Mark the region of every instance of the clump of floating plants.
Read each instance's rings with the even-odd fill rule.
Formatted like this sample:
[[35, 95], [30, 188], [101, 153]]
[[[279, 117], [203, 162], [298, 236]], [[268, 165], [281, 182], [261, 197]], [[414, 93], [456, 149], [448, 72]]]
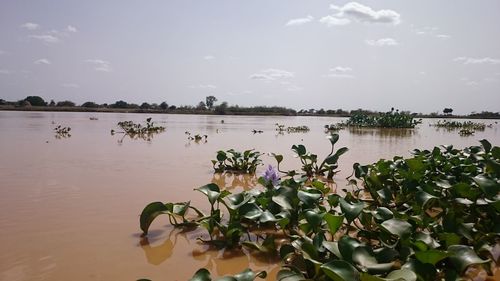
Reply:
[[324, 126], [326, 132], [331, 132], [339, 131], [346, 128], [346, 125], [343, 123], [338, 123], [336, 124], [328, 124]]
[[69, 127], [65, 127], [61, 125], [58, 125], [53, 129], [55, 133], [55, 137], [58, 139], [64, 138], [68, 138], [71, 137], [70, 130], [71, 132], [71, 128]]
[[[322, 176], [327, 175], [327, 179], [331, 180], [338, 171], [335, 170], [338, 168], [338, 161], [341, 155], [342, 155], [348, 151], [349, 148], [343, 147], [335, 151], [334, 148], [339, 139], [339, 135], [333, 132], [328, 138], [330, 142], [331, 146], [331, 151], [321, 163], [318, 162], [318, 155], [308, 152], [305, 146], [301, 144], [297, 145], [293, 145], [291, 149], [294, 151], [301, 162], [302, 166], [301, 169], [302, 175], [310, 178], [314, 176]], [[290, 176], [295, 176], [297, 173], [297, 171], [293, 170], [285, 172], [280, 170], [279, 166], [283, 159], [283, 155], [272, 154], [276, 160], [278, 164], [278, 170]]]
[[459, 135], [462, 136], [468, 136], [472, 135], [477, 131], [484, 131], [486, 127], [490, 128], [494, 125], [491, 124], [487, 125], [484, 123], [480, 122], [466, 121], [461, 122], [459, 121], [455, 121], [441, 120], [436, 123], [429, 125], [439, 128], [443, 128], [449, 130], [458, 130]]
[[288, 133], [303, 132], [307, 132], [311, 129], [309, 127], [304, 125], [300, 126], [293, 126], [285, 127], [285, 125], [276, 123], [275, 125], [276, 127], [276, 131], [278, 131], [278, 133], [282, 133], [286, 132]]
[[[128, 136], [133, 139], [143, 139], [149, 141], [152, 139], [153, 135], [165, 131], [165, 127], [155, 125], [151, 118], [147, 118], [145, 124], [135, 123], [132, 121], [121, 121], [116, 124], [123, 131], [115, 131], [113, 128], [111, 131], [111, 135], [118, 134], [124, 134], [123, 137]], [[119, 142], [123, 141], [123, 138], [119, 141]]]
[[208, 142], [207, 141], [208, 136], [206, 134], [204, 135], [198, 134], [192, 135], [190, 132], [186, 131], [185, 134], [188, 135], [188, 140], [194, 140], [196, 142], [201, 142], [199, 141], [204, 140], [204, 142]]
[[212, 160], [213, 167], [216, 172], [223, 172], [250, 173], [254, 173], [259, 165], [262, 165], [262, 160], [260, 159], [261, 153], [252, 149], [243, 152], [235, 151], [234, 149], [230, 149], [226, 151], [221, 150], [217, 152], [216, 160]]
[[260, 133], [259, 134], [264, 132], [261, 130], [259, 130], [253, 129], [252, 132], [254, 134]]
[[409, 113], [401, 112], [392, 108], [391, 111], [384, 113], [380, 113], [377, 115], [371, 115], [361, 112], [355, 113], [351, 115], [349, 119], [345, 122], [339, 124], [339, 126], [354, 127], [382, 128], [413, 128], [422, 122], [421, 119], [417, 120]]
[[[210, 184], [194, 189], [206, 196], [210, 212], [205, 213], [185, 202], [174, 203], [152, 202], [145, 207], [140, 216], [140, 228], [146, 236], [152, 223], [159, 215], [167, 215], [172, 226], [186, 229], [205, 228], [209, 237], [198, 241], [219, 248], [245, 248], [251, 252], [280, 257], [283, 266], [274, 278], [278, 280], [369, 281], [463, 280], [473, 270], [479, 270], [484, 275], [492, 275], [492, 270], [499, 261], [500, 237], [500, 147], [493, 147], [487, 140], [482, 140], [481, 145], [458, 149], [452, 146], [436, 147], [431, 150], [414, 150], [411, 158], [395, 157], [391, 160], [382, 160], [370, 165], [354, 164], [350, 183], [355, 190], [346, 190], [344, 195], [332, 194], [319, 179], [310, 180], [305, 177], [284, 176], [280, 178], [271, 166], [259, 180], [260, 186], [248, 191], [233, 193], [214, 184]], [[253, 280], [258, 277], [264, 278], [265, 273], [246, 271], [219, 280]], [[210, 281], [211, 277], [207, 270], [199, 269], [191, 280]]]

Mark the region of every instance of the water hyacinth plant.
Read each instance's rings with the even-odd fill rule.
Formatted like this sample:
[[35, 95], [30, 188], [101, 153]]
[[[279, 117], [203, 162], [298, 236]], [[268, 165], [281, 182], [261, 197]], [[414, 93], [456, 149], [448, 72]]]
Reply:
[[[285, 176], [277, 181], [277, 174], [273, 167], [268, 167], [259, 181], [264, 187], [238, 193], [232, 193], [214, 184], [209, 184], [196, 189], [207, 197], [211, 212], [206, 214], [191, 206], [189, 202], [177, 203], [154, 202], [146, 206], [140, 216], [140, 227], [146, 236], [154, 218], [165, 213], [175, 227], [201, 227], [206, 229], [210, 238], [201, 242], [220, 248], [246, 248], [251, 251], [280, 256], [283, 266], [276, 276], [276, 280], [363, 281], [398, 280], [402, 281], [431, 280], [459, 280], [471, 268], [482, 269], [485, 274], [492, 275], [492, 268], [499, 262], [500, 250], [500, 148], [483, 139], [480, 146], [473, 146], [460, 150], [450, 146], [428, 150], [415, 150], [410, 158], [395, 157], [391, 160], [382, 160], [370, 165], [354, 164], [350, 183], [358, 188], [345, 191], [345, 195], [331, 194], [320, 180]], [[252, 280], [260, 274], [248, 270], [224, 280]], [[210, 280], [209, 271], [199, 270], [191, 280]], [[285, 241], [277, 244], [276, 235], [285, 236]]]
[[[293, 145], [292, 149], [300, 160], [302, 165], [301, 170], [303, 175], [310, 178], [314, 176], [324, 176], [326, 173], [327, 179], [332, 180], [334, 175], [337, 173], [338, 163], [340, 156], [347, 152], [349, 148], [343, 147], [335, 151], [335, 145], [339, 139], [339, 135], [333, 132], [328, 138], [330, 142], [331, 146], [331, 151], [324, 160], [320, 163], [318, 163], [318, 156], [307, 151], [306, 147], [300, 144], [298, 145]], [[283, 159], [282, 155], [272, 154], [278, 163], [278, 169], [279, 171], [279, 166]], [[293, 176], [300, 173], [294, 170], [286, 171], [280, 171], [290, 176]]]
[[67, 138], [71, 137], [70, 130], [71, 132], [71, 128], [70, 127], [66, 127], [61, 125], [58, 125], [53, 129], [55, 133], [55, 138], [59, 139], [63, 138]]
[[124, 134], [123, 138], [118, 142], [122, 142], [124, 137], [128, 136], [132, 139], [141, 139], [149, 141], [151, 140], [154, 134], [160, 133], [165, 131], [165, 127], [155, 125], [151, 118], [147, 118], [145, 124], [135, 123], [132, 121], [121, 121], [116, 124], [123, 131], [115, 131], [113, 128], [111, 131], [111, 135], [119, 133]]
[[263, 154], [259, 152], [252, 149], [241, 152], [235, 151], [234, 149], [230, 149], [226, 151], [221, 150], [217, 152], [216, 160], [212, 160], [213, 167], [216, 172], [227, 172], [225, 171], [240, 173], [254, 173], [259, 165], [263, 165], [260, 156]]
[[422, 120], [415, 120], [412, 115], [392, 108], [391, 111], [385, 113], [381, 113], [377, 115], [369, 115], [365, 113], [361, 112], [355, 113], [350, 116], [349, 120], [343, 123], [340, 123], [339, 126], [354, 127], [384, 128], [413, 128], [422, 122]]

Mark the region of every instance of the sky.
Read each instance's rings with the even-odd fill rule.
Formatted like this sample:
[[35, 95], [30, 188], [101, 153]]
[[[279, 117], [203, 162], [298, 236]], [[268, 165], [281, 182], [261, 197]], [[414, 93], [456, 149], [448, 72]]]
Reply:
[[286, 0], [84, 0], [0, 0], [0, 98], [14, 101], [36, 94], [47, 100], [83, 102], [112, 103], [119, 100], [136, 103], [166, 103], [177, 105], [196, 105], [208, 95], [215, 95], [218, 100], [243, 106], [275, 105], [301, 109], [367, 109], [385, 111], [392, 107], [421, 113], [440, 112], [447, 106], [462, 114], [484, 111], [500, 112], [500, 1], [428, 0], [411, 1], [391, 0], [366, 1]]

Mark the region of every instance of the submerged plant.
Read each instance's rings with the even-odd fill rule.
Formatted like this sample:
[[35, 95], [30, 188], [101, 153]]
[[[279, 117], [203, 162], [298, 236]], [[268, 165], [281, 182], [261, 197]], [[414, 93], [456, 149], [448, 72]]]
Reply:
[[124, 134], [123, 138], [118, 142], [122, 142], [124, 137], [128, 136], [132, 139], [143, 139], [149, 141], [152, 139], [153, 135], [165, 131], [165, 127], [161, 126], [156, 126], [152, 120], [152, 118], [147, 118], [145, 124], [135, 123], [132, 121], [121, 121], [116, 124], [123, 131], [116, 131], [112, 129], [110, 134], [113, 135], [119, 133]]
[[258, 166], [262, 164], [262, 162], [260, 159], [261, 153], [252, 149], [241, 152], [235, 151], [234, 149], [230, 149], [226, 151], [221, 150], [217, 152], [216, 160], [212, 160], [213, 167], [216, 172], [226, 172], [226, 171], [242, 173], [254, 173]]
[[55, 132], [55, 137], [58, 139], [64, 138], [68, 138], [71, 137], [70, 130], [71, 132], [71, 128], [69, 127], [63, 127], [62, 125], [58, 125], [53, 129]]

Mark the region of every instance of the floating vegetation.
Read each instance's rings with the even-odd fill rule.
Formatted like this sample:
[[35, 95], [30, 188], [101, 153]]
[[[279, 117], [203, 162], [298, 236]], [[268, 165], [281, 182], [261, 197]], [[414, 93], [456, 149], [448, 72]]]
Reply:
[[199, 134], [191, 135], [191, 133], [187, 131], [186, 130], [185, 134], [188, 135], [188, 140], [193, 140], [197, 143], [201, 141], [202, 139], [206, 144], [208, 136], [206, 134], [204, 135]]
[[89, 119], [95, 121], [99, 119], [96, 117], [89, 117]]
[[339, 131], [346, 128], [346, 125], [343, 123], [339, 123], [335, 124], [328, 124], [324, 126], [325, 130], [325, 131], [330, 132]]
[[124, 131], [119, 131], [111, 130], [111, 135], [119, 133], [124, 134], [123, 138], [118, 142], [122, 143], [124, 136], [128, 136], [132, 139], [141, 139], [151, 141], [153, 135], [165, 131], [165, 127], [161, 126], [156, 126], [152, 120], [152, 118], [146, 118], [146, 124], [143, 125], [139, 123], [135, 123], [132, 121], [122, 121], [117, 123], [117, 126], [121, 128]]
[[[288, 176], [276, 178], [277, 171], [270, 167], [258, 181], [263, 187], [237, 193], [232, 193], [212, 183], [195, 189], [205, 195], [210, 206], [210, 212], [206, 214], [186, 202], [174, 203], [152, 202], [145, 207], [140, 216], [140, 228], [146, 236], [152, 223], [159, 215], [167, 215], [173, 227], [205, 228], [210, 239], [197, 239], [203, 243], [222, 249], [244, 247], [250, 251], [282, 258], [282, 269], [277, 273], [276, 280], [338, 280], [342, 281], [395, 280], [458, 280], [471, 267], [483, 268], [485, 273], [492, 275], [492, 269], [499, 260], [498, 253], [500, 234], [500, 147], [493, 147], [487, 140], [481, 140], [481, 146], [473, 146], [460, 150], [450, 146], [425, 150], [414, 150], [411, 158], [395, 157], [391, 160], [382, 160], [370, 165], [354, 164], [350, 183], [359, 188], [352, 191], [345, 190], [345, 195], [331, 194], [322, 181]], [[248, 270], [223, 280], [253, 280], [264, 275]], [[198, 270], [192, 280], [211, 280], [207, 269]], [[287, 239], [277, 241], [278, 235]]]
[[349, 119], [345, 123], [338, 123], [343, 126], [354, 127], [360, 127], [383, 128], [414, 128], [416, 125], [421, 123], [423, 121], [421, 119], [415, 120], [411, 114], [403, 112], [399, 112], [399, 110], [395, 110], [392, 107], [391, 111], [385, 113], [381, 113], [377, 115], [369, 115], [365, 113], [361, 112], [355, 113], [351, 115]]
[[58, 139], [64, 138], [68, 138], [71, 137], [70, 130], [71, 132], [71, 128], [69, 127], [63, 127], [62, 125], [58, 125], [53, 129], [55, 132], [55, 137]]
[[276, 127], [276, 131], [281, 134], [285, 132], [289, 133], [302, 132], [307, 132], [310, 130], [308, 126], [302, 125], [304, 126], [293, 126], [285, 127], [285, 125], [276, 123], [275, 125]]
[[462, 129], [458, 132], [460, 136], [469, 136], [474, 135], [475, 131], [465, 128], [463, 129]]
[[494, 126], [492, 124], [486, 125], [485, 123], [469, 121], [462, 121], [464, 122], [456, 121], [441, 120], [436, 123], [429, 125], [440, 128], [445, 128], [451, 130], [458, 129], [462, 129], [475, 130], [484, 131], [486, 127], [492, 128], [490, 127]]
[[252, 132], [254, 134], [260, 133], [259, 134], [264, 132], [261, 130], [259, 130], [253, 129]]
[[[340, 156], [347, 152], [349, 148], [343, 147], [335, 151], [334, 148], [335, 144], [339, 141], [339, 135], [333, 132], [328, 138], [330, 142], [331, 146], [331, 151], [324, 160], [320, 163], [318, 163], [318, 155], [308, 152], [305, 146], [301, 144], [297, 145], [293, 145], [291, 149], [295, 152], [297, 156], [300, 160], [302, 165], [301, 170], [303, 175], [310, 178], [314, 176], [322, 176], [327, 175], [327, 179], [329, 180], [333, 179], [333, 176], [337, 173], [338, 163]], [[278, 170], [280, 170], [279, 166], [283, 159], [283, 155], [272, 154], [278, 163]], [[294, 176], [300, 173], [296, 171], [292, 170], [287, 172], [281, 171], [289, 176]]]
[[261, 153], [252, 149], [241, 152], [235, 151], [234, 149], [230, 149], [226, 151], [221, 150], [217, 152], [216, 160], [212, 160], [213, 167], [216, 172], [227, 172], [225, 171], [240, 173], [254, 173], [259, 165], [262, 165], [262, 161], [260, 159]]
[[415, 130], [411, 128], [374, 128], [354, 127], [349, 127], [348, 130], [350, 134], [356, 135], [360, 135], [379, 136], [383, 138], [396, 138], [411, 137], [418, 134], [418, 130]]

